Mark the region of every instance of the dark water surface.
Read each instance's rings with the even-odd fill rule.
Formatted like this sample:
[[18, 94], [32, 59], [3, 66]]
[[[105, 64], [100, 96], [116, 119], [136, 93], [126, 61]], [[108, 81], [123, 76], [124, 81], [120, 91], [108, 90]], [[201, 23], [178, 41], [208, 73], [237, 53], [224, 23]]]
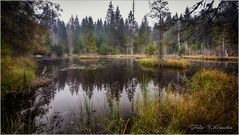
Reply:
[[[170, 84], [173, 86], [176, 91], [181, 92], [185, 80], [191, 77], [200, 67], [216, 69], [222, 70], [236, 76], [238, 69], [237, 63], [227, 62], [211, 62], [191, 61], [194, 66], [186, 69], [174, 69], [162, 68], [155, 70], [141, 67], [134, 59], [105, 59], [81, 61], [82, 60], [67, 59], [69, 60], [61, 60], [39, 63], [38, 73], [47, 72], [45, 73], [55, 77], [53, 83], [29, 92], [25, 94], [10, 94], [5, 96], [2, 100], [2, 116], [10, 116], [16, 118], [20, 117], [22, 122], [29, 126], [23, 126], [23, 132], [44, 133], [75, 133], [86, 132], [84, 129], [89, 127], [95, 131], [92, 132], [101, 133], [104, 120], [116, 112], [120, 116], [126, 121], [136, 114], [138, 108], [138, 104], [145, 98], [149, 98], [160, 93], [164, 88]], [[16, 113], [19, 115], [14, 115]]]

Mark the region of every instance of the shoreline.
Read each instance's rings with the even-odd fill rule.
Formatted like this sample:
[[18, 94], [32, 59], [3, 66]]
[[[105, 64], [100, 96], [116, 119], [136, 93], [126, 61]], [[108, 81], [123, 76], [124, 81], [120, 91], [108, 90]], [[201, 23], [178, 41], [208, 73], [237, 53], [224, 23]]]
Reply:
[[[59, 57], [51, 58], [45, 57], [47, 58], [36, 58], [36, 60], [46, 60], [46, 61], [50, 60], [54, 60], [69, 59], [69, 58], [86, 60], [103, 59], [126, 59], [130, 58], [139, 59], [148, 58], [152, 58], [154, 59], [158, 57], [157, 55], [152, 55], [152, 56], [140, 54], [132, 55], [126, 55], [122, 54], [114, 55], [102, 55], [94, 54], [96, 55], [91, 54], [93, 55], [66, 55]], [[231, 62], [229, 61], [238, 62], [239, 58], [238, 56], [227, 56], [229, 57], [221, 56], [199, 56], [201, 55], [196, 56], [192, 56], [184, 55], [179, 57], [175, 55], [167, 55], [163, 57], [166, 59], [177, 59], [194, 60], [211, 61], [220, 61], [227, 62], [225, 61]]]

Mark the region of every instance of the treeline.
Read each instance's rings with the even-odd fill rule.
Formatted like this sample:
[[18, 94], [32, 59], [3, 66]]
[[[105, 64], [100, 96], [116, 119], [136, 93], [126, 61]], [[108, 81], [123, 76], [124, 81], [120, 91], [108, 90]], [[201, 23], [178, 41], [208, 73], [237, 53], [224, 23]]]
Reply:
[[[164, 13], [158, 23], [155, 24], [153, 28], [149, 27], [147, 16], [144, 16], [140, 25], [135, 21], [134, 12], [134, 2], [133, 4], [133, 8], [129, 13], [128, 17], [124, 19], [121, 15], [118, 5], [115, 10], [111, 1], [107, 11], [105, 20], [99, 19], [95, 21], [90, 16], [84, 18], [80, 21], [77, 16], [72, 16], [67, 24], [59, 20], [55, 23], [51, 32], [51, 39], [52, 41], [50, 45], [51, 50], [61, 54], [71, 52], [75, 54], [81, 54], [96, 53], [105, 55], [108, 54], [161, 54], [194, 55], [219, 55], [224, 56], [233, 55], [237, 55], [237, 37], [238, 33], [237, 20], [237, 1], [223, 1], [219, 3], [218, 7], [213, 7], [211, 3], [206, 3], [206, 6], [197, 14], [193, 14], [196, 6], [198, 8], [197, 4], [203, 4], [203, 0], [190, 8], [186, 7], [185, 12], [179, 15], [177, 13], [173, 15], [167, 10], [161, 13]], [[162, 5], [166, 8], [168, 2], [161, 0], [151, 3], [151, 11], [155, 10], [157, 6]], [[158, 19], [151, 13], [150, 17]], [[156, 11], [156, 15], [162, 12]]]
[[[95, 53], [104, 54], [102, 55], [111, 54], [131, 54], [132, 52], [137, 53], [144, 53], [144, 49], [148, 44], [152, 42], [151, 35], [151, 29], [148, 23], [147, 17], [145, 15], [139, 27], [138, 24], [135, 20], [133, 11], [130, 11], [128, 16], [125, 20], [121, 15], [118, 5], [115, 10], [112, 3], [110, 1], [108, 10], [106, 14], [106, 20], [99, 19], [95, 21], [90, 16], [84, 18], [80, 21], [78, 17], [79, 16], [71, 17], [68, 23], [64, 25], [64, 22], [58, 20], [55, 24], [53, 28], [55, 28], [51, 33], [51, 37], [52, 41], [50, 46], [53, 51], [57, 51], [61, 53], [64, 51], [67, 53], [71, 52], [75, 54]], [[60, 41], [64, 39], [64, 42]]]
[[[141, 23], [136, 23], [134, 15], [134, 2], [132, 6], [133, 8], [129, 13], [127, 18], [122, 18], [119, 7], [114, 8], [112, 2], [110, 2], [108, 8], [105, 19], [92, 20], [92, 17], [86, 17], [81, 20], [76, 16], [72, 16], [67, 24], [57, 18], [60, 10], [60, 5], [54, 3], [39, 1], [35, 2], [31, 1], [23, 2], [3, 2], [1, 11], [2, 27], [2, 52], [3, 55], [10, 52], [14, 55], [19, 55], [28, 54], [35, 50], [50, 50], [60, 56], [65, 53], [84, 54], [143, 54], [156, 54], [199, 55], [219, 55], [224, 56], [233, 55], [237, 55], [238, 29], [238, 1], [220, 1], [217, 7], [213, 6], [214, 1], [210, 2], [202, 0], [198, 2], [192, 7], [186, 8], [184, 13], [179, 15], [177, 13], [172, 15], [167, 8], [167, 2], [162, 0], [158, 0], [150, 4], [151, 10], [150, 17], [159, 20], [151, 29], [148, 23], [148, 19], [145, 15]], [[195, 10], [200, 10], [195, 14]], [[161, 5], [163, 8], [158, 9]]]
[[[216, 55], [223, 56], [238, 55], [238, 1], [220, 1], [218, 5], [214, 5], [214, 0], [210, 2], [203, 0], [200, 1], [190, 8], [186, 7], [184, 14], [176, 14], [172, 16], [167, 6], [168, 2], [163, 0], [158, 0], [150, 4], [151, 8], [150, 16], [158, 20], [158, 23], [154, 25], [159, 32], [156, 37], [159, 38], [158, 42], [159, 50], [162, 54], [197, 55]], [[195, 13], [196, 10], [199, 13]]]

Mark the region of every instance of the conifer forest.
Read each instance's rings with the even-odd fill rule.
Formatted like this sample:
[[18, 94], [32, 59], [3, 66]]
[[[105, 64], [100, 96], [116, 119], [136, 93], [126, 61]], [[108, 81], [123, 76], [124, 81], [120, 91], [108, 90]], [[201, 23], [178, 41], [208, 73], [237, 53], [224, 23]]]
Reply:
[[1, 130], [1, 134], [238, 134], [238, 26], [238, 0], [233, 0], [140, 0], [77, 0], [73, 1], [61, 0], [37, 0], [9, 1], [1, 1]]

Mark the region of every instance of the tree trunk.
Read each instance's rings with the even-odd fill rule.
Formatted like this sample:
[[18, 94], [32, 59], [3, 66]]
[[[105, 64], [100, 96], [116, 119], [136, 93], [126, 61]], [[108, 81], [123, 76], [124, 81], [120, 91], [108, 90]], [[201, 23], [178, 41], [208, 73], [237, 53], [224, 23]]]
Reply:
[[159, 56], [158, 57], [159, 61], [162, 61], [163, 60], [162, 47], [163, 34], [162, 30], [161, 26], [162, 28], [161, 24], [162, 26], [162, 18], [160, 14], [160, 21], [159, 34], [159, 44], [158, 42], [159, 46]]
[[178, 28], [177, 37], [179, 50], [178, 50], [179, 52], [181, 47], [180, 40], [180, 35], [179, 30], [180, 32], [180, 25], [178, 20], [177, 25], [178, 23]]

